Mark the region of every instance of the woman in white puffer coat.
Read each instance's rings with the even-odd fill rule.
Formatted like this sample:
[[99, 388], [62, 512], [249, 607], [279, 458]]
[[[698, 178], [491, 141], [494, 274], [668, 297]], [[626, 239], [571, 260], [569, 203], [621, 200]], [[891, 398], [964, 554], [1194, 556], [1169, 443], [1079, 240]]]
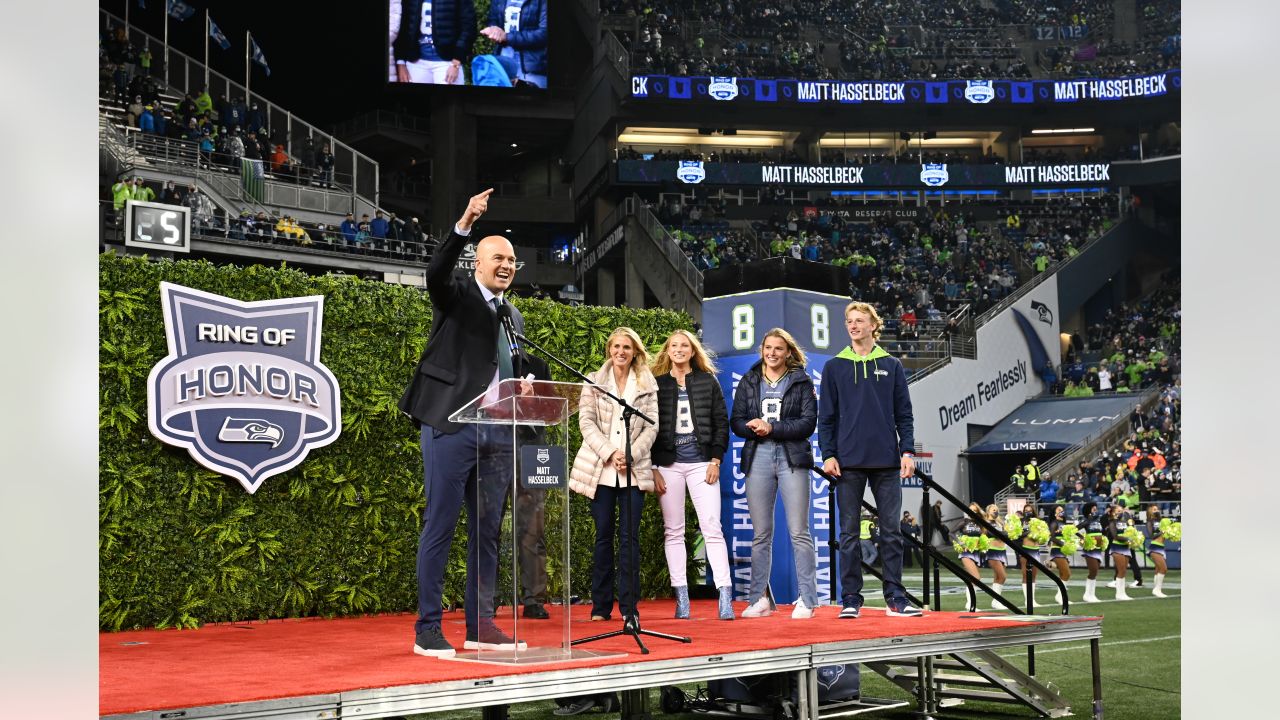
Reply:
[[[657, 426], [636, 418], [631, 421], [631, 483], [628, 489], [624, 428], [620, 408], [614, 400], [591, 388], [586, 388], [580, 398], [578, 419], [583, 441], [574, 461], [569, 480], [570, 489], [589, 498], [596, 531], [592, 569], [592, 621], [610, 620], [615, 599], [615, 578], [619, 610], [626, 621], [636, 616], [639, 591], [636, 582], [639, 561], [638, 534], [646, 494], [654, 491], [650, 450], [657, 434]], [[648, 366], [648, 354], [638, 334], [629, 327], [619, 327], [612, 332], [607, 343], [607, 358], [603, 366], [591, 376], [593, 381], [610, 392], [620, 396], [656, 423], [658, 414], [657, 384]], [[615, 574], [614, 549], [615, 531], [618, 537], [620, 555]]]

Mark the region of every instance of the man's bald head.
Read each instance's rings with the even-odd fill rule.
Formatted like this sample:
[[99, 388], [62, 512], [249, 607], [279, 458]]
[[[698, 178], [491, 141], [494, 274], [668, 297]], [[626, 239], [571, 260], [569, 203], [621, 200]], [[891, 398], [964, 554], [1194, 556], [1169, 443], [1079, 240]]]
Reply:
[[504, 236], [492, 235], [484, 238], [477, 244], [475, 276], [480, 283], [496, 295], [504, 292], [513, 282], [516, 270], [516, 259], [513, 246]]

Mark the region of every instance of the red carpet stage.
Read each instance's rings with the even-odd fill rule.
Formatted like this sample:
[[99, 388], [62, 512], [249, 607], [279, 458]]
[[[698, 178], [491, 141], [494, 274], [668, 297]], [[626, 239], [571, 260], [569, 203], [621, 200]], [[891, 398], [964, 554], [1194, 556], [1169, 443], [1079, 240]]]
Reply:
[[[823, 606], [812, 620], [791, 620], [786, 606], [769, 618], [717, 621], [715, 600], [693, 602], [693, 620], [673, 620], [673, 602], [659, 600], [640, 603], [643, 628], [692, 637], [691, 645], [645, 636], [650, 655], [641, 655], [633, 638], [624, 635], [577, 648], [629, 653], [623, 657], [520, 666], [433, 659], [412, 654], [414, 614], [338, 619], [309, 619], [212, 625], [196, 630], [150, 630], [100, 634], [100, 715], [136, 718], [371, 717], [543, 699], [601, 686], [621, 690], [731, 676], [812, 668], [818, 656], [826, 664], [1101, 637], [1099, 618], [1050, 616], [1015, 619], [996, 613], [931, 612], [920, 618], [889, 618], [880, 608], [866, 607], [860, 620], [837, 620], [837, 607]], [[521, 621], [522, 638], [532, 647], [560, 647], [562, 607], [548, 606], [550, 621]], [[621, 619], [589, 623], [590, 606], [572, 607], [574, 639], [621, 628]], [[445, 614], [445, 636], [461, 653], [465, 630], [461, 611]]]

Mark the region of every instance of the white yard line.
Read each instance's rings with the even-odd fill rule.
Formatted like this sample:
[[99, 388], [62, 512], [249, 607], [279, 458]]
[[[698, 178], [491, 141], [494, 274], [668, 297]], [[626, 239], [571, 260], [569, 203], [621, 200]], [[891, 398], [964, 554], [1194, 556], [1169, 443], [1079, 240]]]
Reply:
[[[1180, 634], [1166, 636], [1106, 642], [1101, 642], [1099, 647], [1106, 647], [1169, 641], [1180, 639]], [[1036, 656], [1043, 654], [1079, 650], [1085, 650], [1089, 648], [1089, 644], [1084, 644], [1042, 649], [1036, 649]], [[1003, 657], [1014, 657], [1025, 655], [1025, 649], [1016, 651], [1005, 651], [997, 653]]]

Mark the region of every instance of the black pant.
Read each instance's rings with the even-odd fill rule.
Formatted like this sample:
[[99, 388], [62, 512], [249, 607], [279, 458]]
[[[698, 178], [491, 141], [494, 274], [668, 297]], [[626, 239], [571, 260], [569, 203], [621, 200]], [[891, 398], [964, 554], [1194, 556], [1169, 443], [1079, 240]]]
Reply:
[[[638, 535], [645, 494], [635, 487], [625, 489], [597, 484], [595, 497], [591, 501], [590, 507], [596, 530], [592, 570], [592, 616], [611, 617], [615, 596], [614, 586], [616, 578], [618, 605], [623, 616], [635, 615], [637, 611], [638, 591], [636, 573], [639, 563]], [[614, 547], [615, 531], [618, 539], [618, 560], [615, 578]], [[620, 520], [615, 520], [615, 510]]]

